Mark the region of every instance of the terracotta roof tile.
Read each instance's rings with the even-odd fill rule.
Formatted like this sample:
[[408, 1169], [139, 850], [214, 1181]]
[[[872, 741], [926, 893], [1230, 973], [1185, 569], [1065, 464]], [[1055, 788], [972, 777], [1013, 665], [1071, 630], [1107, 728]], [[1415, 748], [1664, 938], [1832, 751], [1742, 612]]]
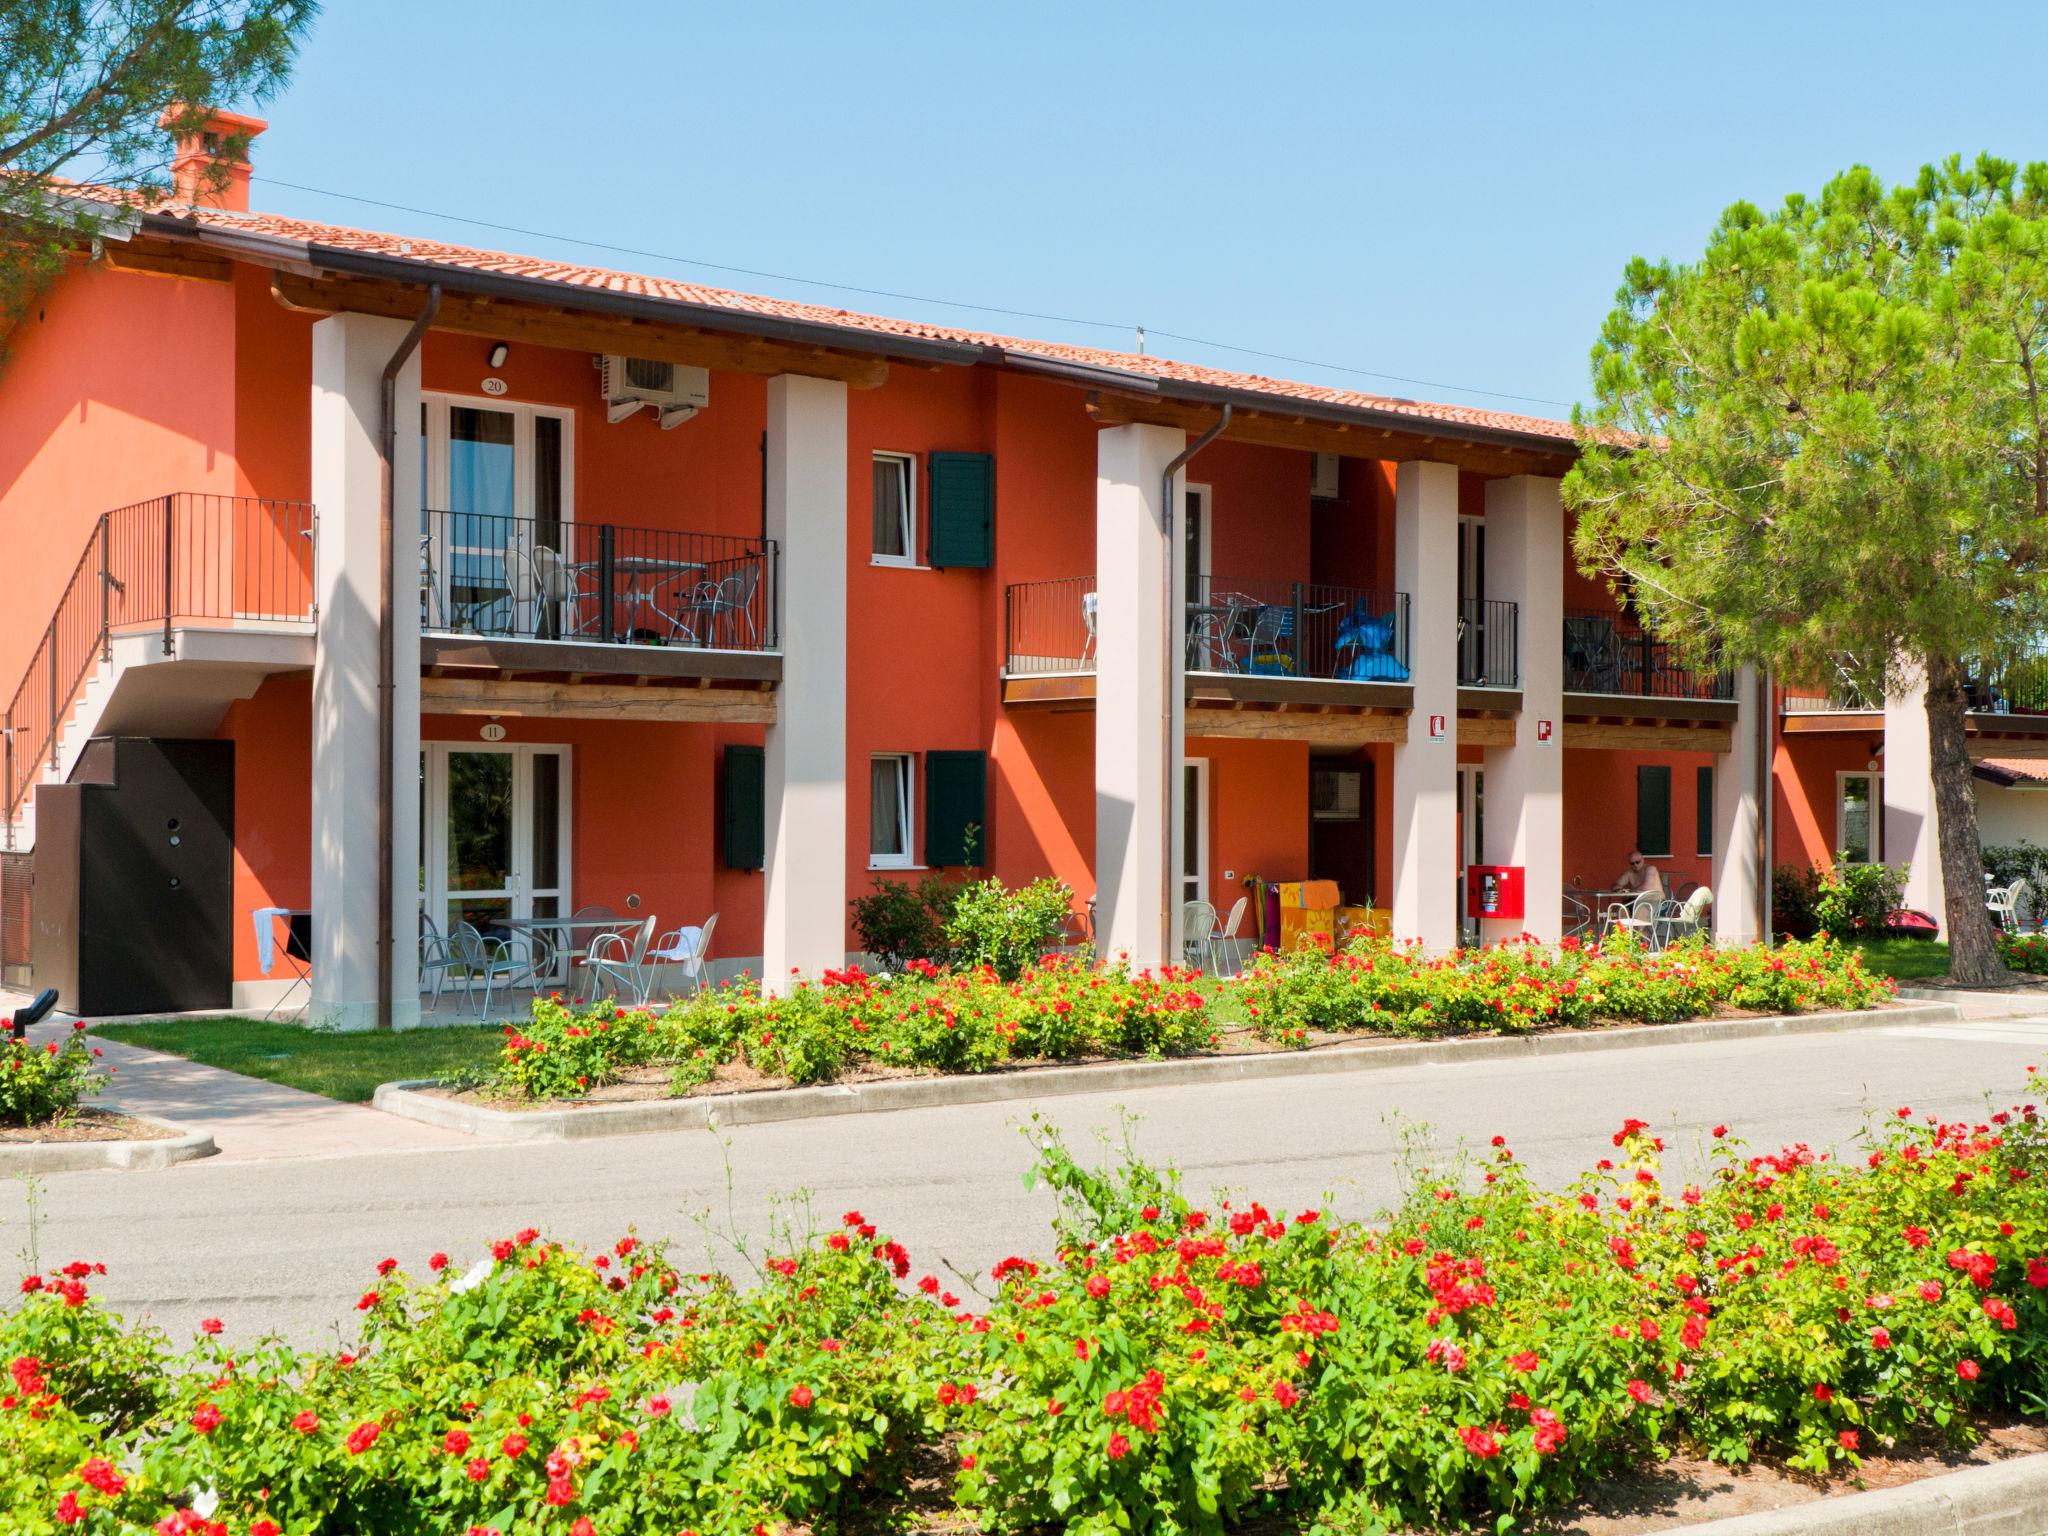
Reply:
[[2048, 760], [2036, 759], [1982, 759], [1972, 765], [1976, 775], [1990, 782], [2008, 787], [2025, 784], [2048, 784]]
[[696, 283], [274, 215], [178, 205], [157, 209], [207, 227], [243, 231], [476, 272], [500, 274], [676, 301], [748, 314], [849, 328], [885, 336], [968, 343], [1055, 362], [1117, 370], [1168, 381], [1256, 393], [1311, 405], [1370, 410], [1412, 417], [1422, 424], [1433, 423], [1572, 441], [1575, 433], [1569, 423], [1538, 417], [1342, 389], [1208, 367], [1157, 356], [1079, 346], [905, 320], [713, 287]]

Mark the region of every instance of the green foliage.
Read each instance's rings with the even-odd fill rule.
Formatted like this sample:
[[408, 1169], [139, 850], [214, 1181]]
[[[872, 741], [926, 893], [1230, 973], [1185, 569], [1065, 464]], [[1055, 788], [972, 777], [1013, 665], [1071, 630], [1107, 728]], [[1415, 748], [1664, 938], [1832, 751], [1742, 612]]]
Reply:
[[935, 1524], [1000, 1532], [1219, 1533], [1258, 1517], [1351, 1530], [1522, 1525], [1583, 1497], [1599, 1479], [1687, 1451], [1733, 1465], [1765, 1456], [1823, 1475], [1908, 1435], [1961, 1446], [2048, 1389], [2048, 1139], [2031, 1107], [1943, 1125], [1903, 1107], [1870, 1130], [1866, 1156], [1838, 1163], [1798, 1145], [1753, 1155], [1719, 1126], [1697, 1183], [1666, 1179], [1663, 1143], [1641, 1119], [1623, 1120], [1599, 1166], [1555, 1193], [1538, 1187], [1500, 1137], [1478, 1158], [1411, 1149], [1399, 1204], [1374, 1224], [1238, 1197], [1197, 1204], [1176, 1175], [1136, 1157], [1086, 1168], [1042, 1122], [1029, 1128], [1058, 1209], [1052, 1258], [1006, 1257], [963, 1299], [855, 1209], [828, 1232], [775, 1232], [750, 1281], [687, 1271], [630, 1233], [602, 1252], [578, 1251], [525, 1228], [457, 1260], [436, 1252], [417, 1274], [386, 1258], [357, 1302], [361, 1337], [324, 1348], [228, 1344], [211, 1322], [185, 1350], [99, 1309], [88, 1263], [33, 1277], [0, 1320], [0, 1528], [26, 1535], [189, 1529], [178, 1508], [206, 1490], [210, 1518], [234, 1536], [535, 1530], [578, 1536], [837, 1528], [892, 1511], [915, 1475], [948, 1506], [924, 1511]]
[[946, 930], [963, 887], [961, 883], [933, 873], [914, 885], [877, 876], [872, 894], [851, 900], [853, 925], [863, 947], [886, 971], [901, 971], [912, 959], [944, 964], [950, 953]]
[[685, 1093], [731, 1062], [801, 1084], [826, 1082], [863, 1068], [979, 1073], [1008, 1063], [1096, 1054], [1159, 1056], [1204, 1049], [1216, 1040], [1206, 998], [1193, 975], [1175, 970], [1134, 975], [1123, 965], [1095, 969], [1071, 960], [1047, 960], [1004, 982], [990, 967], [950, 972], [916, 959], [900, 974], [873, 976], [856, 967], [827, 972], [819, 982], [801, 981], [784, 996], [769, 996], [747, 981], [674, 1002], [664, 1011], [619, 1011], [609, 1002], [583, 1008], [536, 998], [529, 1023], [506, 1029], [494, 1087], [523, 1099], [573, 1099], [617, 1078], [629, 1067], [652, 1063], [670, 1067], [672, 1089]]
[[[1986, 155], [1967, 165], [1955, 156], [1892, 188], [1859, 166], [1769, 212], [1743, 201], [1727, 208], [1697, 262], [1632, 260], [1592, 355], [1596, 408], [1579, 416], [1584, 453], [1564, 481], [1581, 567], [1627, 589], [1633, 608], [1691, 659], [1757, 663], [1792, 681], [1844, 681], [1871, 699], [1925, 674], [1941, 842], [1951, 863], [1974, 865], [1979, 834], [1962, 743], [1968, 685], [2033, 649], [2048, 620], [2048, 547], [2040, 538], [2040, 509], [2048, 499], [2048, 163], [2020, 167]], [[1982, 903], [1949, 881], [1947, 922], [1959, 978], [1996, 980]]]
[[67, 195], [62, 178], [87, 179], [148, 204], [163, 198], [171, 137], [157, 122], [166, 109], [184, 108], [173, 129], [196, 129], [204, 106], [264, 101], [283, 86], [301, 39], [317, 12], [316, 0], [11, 0], [0, 12], [0, 335], [25, 311], [37, 292], [61, 271], [67, 253], [107, 230], [114, 205], [91, 205]]
[[1823, 871], [1819, 865], [1779, 864], [1773, 871], [1772, 902], [1772, 923], [1776, 932], [1800, 938], [1811, 937], [1818, 929], [1815, 913]]
[[1723, 1006], [1786, 1014], [1817, 1008], [1866, 1008], [1893, 995], [1890, 981], [1867, 973], [1857, 952], [1824, 940], [1719, 950], [1703, 939], [1685, 939], [1657, 953], [1645, 953], [1623, 937], [1590, 946], [1571, 939], [1554, 949], [1528, 940], [1435, 956], [1367, 936], [1330, 955], [1308, 944], [1285, 956], [1260, 955], [1245, 973], [1246, 1016], [1256, 1033], [1278, 1044], [1302, 1044], [1311, 1031], [1425, 1035], [1471, 1031], [1514, 1031], [1583, 1026], [1602, 1020], [1670, 1022], [1704, 1016]]
[[1811, 911], [1816, 929], [1841, 939], [1857, 933], [1881, 933], [1891, 915], [1901, 907], [1908, 867], [1873, 863], [1852, 863], [1839, 854], [1831, 867], [1821, 873]]
[[2037, 933], [2022, 935], [2000, 931], [1997, 940], [2001, 961], [2011, 969], [2032, 974], [2048, 974], [2048, 934]]
[[1059, 938], [1072, 904], [1073, 892], [1065, 883], [1051, 878], [1038, 879], [1020, 890], [1010, 891], [998, 880], [993, 878], [969, 885], [959, 892], [944, 932], [961, 966], [988, 966], [1003, 980], [1014, 980]]
[[0, 1041], [0, 1124], [19, 1126], [60, 1124], [70, 1117], [82, 1100], [106, 1085], [112, 1071], [98, 1065], [99, 1049], [88, 1044], [79, 1024], [60, 1040], [52, 1039], [40, 1044], [8, 1037]]

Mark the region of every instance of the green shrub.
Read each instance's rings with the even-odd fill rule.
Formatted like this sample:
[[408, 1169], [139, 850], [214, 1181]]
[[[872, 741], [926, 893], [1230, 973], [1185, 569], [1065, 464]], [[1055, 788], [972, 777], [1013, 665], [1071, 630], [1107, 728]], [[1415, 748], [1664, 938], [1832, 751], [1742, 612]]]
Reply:
[[912, 959], [944, 964], [950, 954], [946, 928], [963, 887], [961, 882], [930, 874], [916, 885], [877, 876], [872, 894], [852, 899], [852, 923], [864, 949], [887, 971], [900, 971]]
[[83, 1022], [75, 1023], [63, 1039], [37, 1044], [8, 1037], [0, 1041], [0, 1125], [33, 1126], [61, 1124], [74, 1113], [81, 1101], [106, 1085], [113, 1071], [100, 1065], [101, 1049], [86, 1042]]
[[507, 1026], [496, 1076], [498, 1084], [528, 1099], [562, 1099], [578, 1097], [593, 1088], [616, 1080], [623, 1068], [648, 1060], [654, 1048], [655, 1021], [645, 1010], [621, 1011], [610, 998], [585, 1008], [566, 1004], [556, 995], [533, 998], [530, 1021], [524, 1026]]
[[233, 1536], [532, 1531], [574, 1536], [846, 1529], [900, 1509], [914, 1477], [931, 1528], [1175, 1536], [1257, 1524], [1330, 1529], [1522, 1528], [1590, 1493], [1598, 1480], [1687, 1454], [1733, 1465], [1767, 1456], [1820, 1477], [1904, 1439], [1962, 1447], [2048, 1389], [2048, 1139], [2032, 1106], [1945, 1124], [1902, 1107], [1870, 1130], [1856, 1159], [1819, 1158], [1804, 1143], [1756, 1153], [1716, 1126], [1703, 1175], [1682, 1185], [1645, 1121], [1623, 1119], [1599, 1165], [1556, 1192], [1539, 1187], [1499, 1136], [1476, 1158], [1412, 1148], [1396, 1208], [1373, 1224], [1237, 1196], [1198, 1205], [1174, 1172], [1138, 1161], [1085, 1169], [1040, 1125], [1035, 1173], [1056, 1200], [1050, 1259], [1006, 1258], [960, 1296], [854, 1209], [827, 1232], [772, 1230], [764, 1251], [739, 1250], [750, 1280], [684, 1270], [631, 1233], [601, 1252], [568, 1248], [529, 1228], [495, 1240], [481, 1257], [433, 1254], [417, 1274], [384, 1259], [356, 1303], [361, 1337], [321, 1347], [228, 1344], [214, 1321], [184, 1350], [99, 1308], [91, 1263], [30, 1277], [0, 1318], [0, 1530], [28, 1535], [224, 1531]]
[[1822, 869], [1817, 865], [1780, 864], [1774, 868], [1772, 879], [1772, 924], [1775, 932], [1798, 938], [1810, 937], [1818, 930], [1814, 909], [1819, 898]]
[[964, 887], [960, 892], [944, 932], [961, 967], [987, 966], [1005, 981], [1014, 980], [1059, 938], [1072, 905], [1073, 892], [1065, 883], [1046, 877], [1013, 892], [998, 880], [993, 878]]
[[1891, 914], [1900, 908], [1908, 868], [1877, 863], [1858, 864], [1839, 855], [1831, 868], [1821, 875], [1811, 913], [1817, 930], [1843, 939], [1858, 933], [1874, 935], [1882, 932]]

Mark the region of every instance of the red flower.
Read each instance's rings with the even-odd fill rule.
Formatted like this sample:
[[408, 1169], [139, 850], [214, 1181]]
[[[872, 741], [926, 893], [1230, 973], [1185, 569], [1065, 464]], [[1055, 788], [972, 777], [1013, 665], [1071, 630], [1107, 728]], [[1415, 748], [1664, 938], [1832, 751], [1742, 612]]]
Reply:
[[76, 1492], [66, 1492], [57, 1503], [54, 1516], [59, 1524], [72, 1525], [82, 1522], [85, 1518], [85, 1513], [81, 1507]]
[[1490, 1459], [1499, 1455], [1500, 1447], [1495, 1437], [1485, 1429], [1474, 1426], [1463, 1426], [1456, 1431], [1469, 1453], [1480, 1459]]
[[216, 1406], [210, 1403], [204, 1403], [196, 1410], [190, 1422], [193, 1429], [203, 1435], [211, 1434], [222, 1423], [222, 1414]]
[[223, 1330], [223, 1322], [218, 1318], [208, 1318], [201, 1321], [199, 1327], [201, 1332], [208, 1335], [219, 1335]]
[[1978, 1363], [1972, 1359], [1962, 1359], [1956, 1366], [1957, 1376], [1966, 1381], [1974, 1381], [1978, 1379], [1981, 1373]]
[[790, 1391], [789, 1400], [793, 1406], [799, 1409], [808, 1409], [814, 1403], [814, 1395], [812, 1391], [807, 1385], [799, 1384]]
[[1284, 1381], [1276, 1381], [1273, 1387], [1272, 1394], [1274, 1400], [1281, 1408], [1290, 1408], [1298, 1402], [1300, 1394], [1292, 1385]]
[[571, 1524], [569, 1536], [595, 1536], [595, 1525], [589, 1516], [582, 1516]]
[[446, 1253], [437, 1251], [429, 1257], [428, 1263], [430, 1270], [438, 1272], [446, 1268], [450, 1262], [449, 1257]]
[[521, 1456], [530, 1443], [526, 1436], [516, 1433], [506, 1435], [500, 1444], [500, 1452], [508, 1459], [515, 1459]]
[[1534, 1351], [1524, 1350], [1510, 1357], [1509, 1362], [1511, 1369], [1518, 1373], [1527, 1373], [1535, 1371], [1541, 1361]]
[[478, 1457], [469, 1462], [465, 1468], [466, 1474], [471, 1481], [480, 1482], [484, 1480], [489, 1476], [490, 1464], [486, 1458]]
[[1847, 1451], [1854, 1452], [1858, 1449], [1860, 1442], [1859, 1433], [1854, 1429], [1844, 1429], [1838, 1432], [1837, 1439], [1842, 1448]]
[[292, 1420], [292, 1426], [298, 1433], [309, 1434], [318, 1430], [320, 1423], [318, 1415], [309, 1410], [299, 1412]]
[[461, 1455], [469, 1449], [472, 1442], [470, 1436], [462, 1429], [451, 1429], [444, 1437], [443, 1445], [445, 1452], [451, 1455]]
[[1646, 1382], [1640, 1379], [1631, 1379], [1626, 1385], [1626, 1390], [1629, 1396], [1639, 1403], [1649, 1403], [1652, 1397], [1652, 1391]]
[[1812, 1395], [1816, 1401], [1825, 1403], [1831, 1400], [1834, 1394], [1830, 1386], [1825, 1383], [1815, 1384]]
[[361, 1455], [374, 1445], [381, 1434], [381, 1426], [373, 1421], [366, 1421], [352, 1430], [345, 1440], [345, 1447], [351, 1455]]
[[1130, 1451], [1130, 1443], [1126, 1436], [1120, 1432], [1112, 1432], [1108, 1440], [1106, 1449], [1108, 1458], [1113, 1461], [1120, 1459]]
[[126, 1480], [118, 1472], [110, 1461], [102, 1457], [94, 1457], [85, 1462], [80, 1468], [78, 1474], [82, 1481], [98, 1491], [111, 1497], [120, 1493], [126, 1487]]
[[1871, 1337], [1871, 1344], [1874, 1349], [1881, 1351], [1890, 1349], [1892, 1345], [1891, 1337], [1887, 1329], [1879, 1327], [1872, 1330]]

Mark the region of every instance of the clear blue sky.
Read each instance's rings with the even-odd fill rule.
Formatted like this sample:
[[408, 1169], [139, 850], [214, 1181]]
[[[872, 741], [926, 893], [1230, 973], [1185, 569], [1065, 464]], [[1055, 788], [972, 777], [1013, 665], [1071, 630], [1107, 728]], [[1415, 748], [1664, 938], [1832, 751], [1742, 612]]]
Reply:
[[[353, 203], [258, 180], [257, 207], [976, 327], [1126, 349], [1143, 323], [1155, 353], [1358, 388], [1560, 415], [1586, 391], [1586, 354], [1629, 255], [1696, 254], [1720, 209], [1739, 197], [1769, 204], [1859, 160], [1892, 179], [1950, 151], [2048, 159], [2048, 116], [2033, 85], [2048, 42], [2048, 7], [1866, 3], [1255, 5], [1068, 3], [673, 4], [496, 0], [489, 6], [330, 0], [256, 155], [257, 176], [689, 259], [628, 256]], [[1086, 320], [1109, 328], [1010, 316], [721, 271], [691, 261]], [[1422, 382], [1405, 383], [1227, 352], [1164, 334], [1169, 331]]]

